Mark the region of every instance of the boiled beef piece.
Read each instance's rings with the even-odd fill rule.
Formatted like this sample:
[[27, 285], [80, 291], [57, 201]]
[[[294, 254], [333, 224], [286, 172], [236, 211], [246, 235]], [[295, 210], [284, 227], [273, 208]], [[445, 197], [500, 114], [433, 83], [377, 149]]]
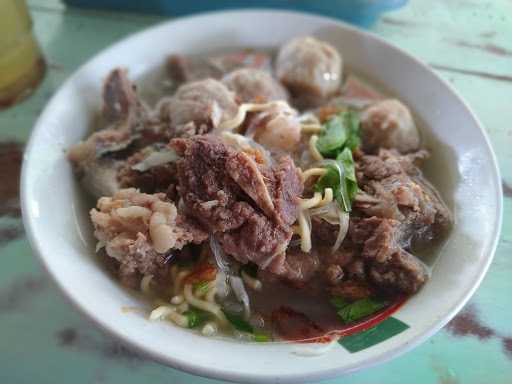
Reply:
[[207, 133], [216, 128], [224, 121], [231, 119], [235, 116], [238, 110], [238, 105], [235, 100], [235, 94], [219, 81], [209, 78], [202, 80], [183, 84], [171, 98], [166, 98], [162, 99], [157, 107], [159, 111], [160, 120], [167, 125], [175, 137], [184, 137]]
[[[349, 232], [340, 249], [332, 252], [328, 249], [320, 253], [321, 261], [324, 271], [324, 279], [331, 294], [343, 297], [348, 300], [355, 300], [373, 295], [377, 292], [402, 293], [414, 293], [424, 284], [428, 276], [427, 270], [422, 262], [403, 248], [407, 243], [403, 241], [408, 235], [403, 232], [403, 227], [398, 220], [376, 217], [361, 218], [357, 217], [350, 218]], [[326, 235], [329, 223], [325, 223], [322, 230], [315, 237]], [[332, 226], [331, 230], [335, 231], [336, 227]]]
[[207, 56], [208, 57], [189, 56], [185, 56], [177, 54], [173, 54], [168, 57], [166, 63], [167, 74], [174, 83], [179, 85], [183, 83], [211, 78], [218, 79], [222, 78], [225, 74], [238, 69], [246, 68], [264, 70], [270, 69], [270, 65], [271, 59], [270, 55], [264, 52], [254, 52], [243, 51], [231, 53]]
[[117, 175], [119, 183], [122, 188], [136, 188], [145, 193], [151, 193], [162, 192], [166, 193], [168, 198], [175, 201], [177, 196], [176, 187], [177, 182], [176, 175], [175, 153], [165, 145], [158, 143], [142, 149], [136, 152], [124, 161], [119, 170]]
[[288, 96], [286, 91], [282, 85], [276, 80], [272, 76], [269, 72], [257, 69], [249, 68], [242, 68], [229, 73], [223, 77], [222, 81], [230, 90], [234, 91], [239, 101], [244, 103], [255, 102], [266, 102], [278, 100], [287, 100]]
[[367, 271], [369, 268], [369, 280], [374, 284], [389, 291], [407, 293], [414, 293], [424, 284], [428, 276], [428, 271], [424, 264], [417, 258], [405, 250], [402, 246], [404, 235], [402, 226], [397, 220], [375, 217], [368, 218], [357, 218], [351, 219], [349, 230], [350, 241], [360, 250], [360, 256], [364, 261]]
[[368, 155], [356, 151], [356, 175], [362, 192], [357, 195], [354, 202], [354, 208], [365, 216], [374, 216], [396, 220], [400, 223], [403, 243], [412, 241], [413, 245], [420, 246], [428, 243], [435, 237], [443, 235], [450, 227], [452, 220], [451, 214], [439, 195], [435, 190], [422, 176], [416, 164], [428, 156], [426, 150], [406, 155], [402, 155], [393, 150], [381, 149], [377, 155]]
[[285, 273], [283, 265], [285, 261], [283, 255], [292, 236], [291, 224], [295, 221], [298, 213], [298, 197], [302, 192], [302, 186], [297, 169], [288, 157], [281, 158], [273, 165], [267, 164], [243, 152], [237, 151], [230, 147], [218, 136], [210, 135], [204, 135], [186, 139], [175, 139], [170, 143], [181, 157], [177, 164], [179, 186], [178, 190], [185, 204], [187, 212], [207, 228], [219, 242], [226, 253], [243, 263], [251, 261], [263, 269], [268, 268], [278, 274]]
[[117, 123], [124, 122], [129, 126], [125, 128], [133, 128], [133, 125], [140, 124], [141, 121], [148, 112], [138, 98], [134, 86], [128, 78], [126, 69], [116, 68], [110, 72], [104, 83], [102, 95], [103, 97], [103, 105], [102, 112], [105, 119], [111, 123]]
[[136, 137], [133, 133], [142, 126], [148, 117], [146, 109], [138, 100], [134, 87], [128, 79], [126, 70], [117, 68], [113, 70], [106, 79], [103, 86], [103, 119], [107, 122], [107, 127], [93, 133], [85, 140], [71, 147], [68, 152], [68, 156], [78, 177], [88, 192], [97, 198], [115, 193], [120, 187], [116, 177], [117, 172], [121, 164], [117, 159], [117, 155], [129, 151], [133, 148]]

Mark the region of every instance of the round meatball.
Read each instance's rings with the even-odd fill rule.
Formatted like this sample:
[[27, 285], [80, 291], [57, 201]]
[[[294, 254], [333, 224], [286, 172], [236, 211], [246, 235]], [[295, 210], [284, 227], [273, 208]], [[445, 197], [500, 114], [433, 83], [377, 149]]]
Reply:
[[221, 81], [231, 90], [234, 91], [237, 97], [240, 102], [265, 102], [277, 100], [287, 100], [287, 93], [283, 86], [277, 81], [267, 72], [262, 70], [250, 68], [243, 68], [234, 71], [226, 75]]
[[420, 144], [420, 136], [409, 109], [399, 101], [394, 99], [388, 99], [376, 103], [368, 107], [361, 115], [362, 141], [362, 146], [365, 151], [372, 152], [380, 147], [387, 148], [393, 148], [402, 153], [413, 151], [418, 149]]
[[204, 133], [217, 127], [221, 122], [233, 118], [236, 114], [238, 109], [238, 105], [235, 100], [235, 94], [219, 81], [211, 79], [206, 79], [198, 81], [187, 83], [180, 87], [172, 98], [164, 100], [160, 105], [159, 110], [160, 116], [162, 120], [167, 122], [174, 128], [182, 126], [194, 125], [198, 133]]
[[277, 104], [267, 111], [261, 112], [256, 115], [251, 119], [246, 132], [246, 136], [252, 136], [255, 141], [272, 150], [281, 150], [289, 152], [294, 151], [300, 142], [301, 136], [301, 127], [297, 117], [297, 112], [285, 103], [282, 104]]
[[327, 43], [318, 40], [312, 37], [304, 37], [291, 40], [280, 49], [277, 57], [276, 66], [276, 74], [278, 78], [288, 89], [294, 97], [299, 98], [311, 106], [320, 102], [327, 97], [339, 90], [342, 76], [342, 60], [340, 55], [334, 47]]

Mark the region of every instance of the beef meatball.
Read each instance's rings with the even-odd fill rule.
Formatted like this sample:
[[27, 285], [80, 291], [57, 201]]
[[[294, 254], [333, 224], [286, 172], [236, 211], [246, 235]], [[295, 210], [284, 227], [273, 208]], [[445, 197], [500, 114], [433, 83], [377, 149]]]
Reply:
[[391, 149], [392, 147], [402, 153], [414, 151], [418, 149], [420, 144], [420, 136], [409, 109], [399, 101], [394, 99], [388, 99], [376, 103], [370, 106], [362, 113], [361, 118], [363, 149], [369, 152], [374, 152], [380, 147]]
[[160, 118], [177, 131], [177, 135], [187, 127], [186, 131], [192, 134], [205, 133], [217, 127], [221, 122], [233, 118], [239, 108], [235, 100], [235, 94], [231, 91], [227, 89], [225, 85], [218, 81], [213, 79], [206, 79], [185, 84], [178, 89], [174, 96], [161, 102], [159, 108]]
[[257, 142], [272, 150], [281, 150], [289, 152], [293, 152], [299, 144], [301, 139], [301, 127], [297, 116], [297, 112], [286, 103], [278, 103], [268, 110], [259, 113], [252, 118], [247, 128], [246, 135], [251, 137]]
[[234, 71], [226, 75], [222, 81], [229, 89], [235, 92], [239, 101], [244, 102], [265, 102], [277, 100], [286, 100], [288, 96], [286, 91], [282, 85], [277, 81], [267, 72], [262, 70], [251, 68], [243, 68]]
[[276, 66], [276, 74], [278, 78], [287, 88], [297, 100], [301, 106], [314, 106], [319, 104], [327, 97], [339, 90], [342, 76], [342, 60], [340, 55], [334, 47], [327, 43], [318, 40], [312, 37], [304, 37], [291, 40], [280, 49], [277, 57]]

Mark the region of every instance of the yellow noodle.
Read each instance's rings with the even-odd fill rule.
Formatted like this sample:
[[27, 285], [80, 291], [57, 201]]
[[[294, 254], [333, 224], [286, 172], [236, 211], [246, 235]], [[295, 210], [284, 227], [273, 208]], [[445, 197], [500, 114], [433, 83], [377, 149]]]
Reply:
[[177, 265], [173, 265], [170, 270], [170, 282], [167, 293], [171, 296], [173, 296], [175, 295], [174, 291], [174, 287], [178, 272], [179, 272], [179, 269]]
[[184, 301], [184, 302], [177, 306], [176, 309], [178, 313], [182, 313], [188, 310], [189, 309], [189, 305], [188, 302]]
[[154, 304], [157, 306], [167, 306], [170, 304], [166, 301], [158, 298], [154, 300]]
[[198, 299], [193, 295], [192, 288], [192, 284], [185, 284], [184, 291], [184, 296], [189, 304], [195, 307], [214, 314], [222, 325], [227, 324], [227, 320], [221, 309], [219, 305], [209, 302]]
[[322, 132], [323, 129], [321, 125], [320, 124], [310, 123], [301, 123], [301, 131], [304, 133], [318, 133]]
[[171, 268], [170, 272], [171, 276], [171, 280], [173, 283], [176, 279], [177, 275], [179, 271], [179, 269], [177, 265], [173, 265]]
[[301, 250], [306, 253], [310, 252], [311, 248], [311, 234], [310, 229], [303, 211], [299, 211], [298, 221], [300, 229], [301, 245]]
[[186, 270], [182, 271], [180, 271], [177, 275], [177, 276], [174, 282], [174, 294], [176, 295], [180, 294], [180, 292], [182, 289], [182, 285], [183, 281], [190, 273], [190, 271]]
[[300, 199], [300, 209], [304, 210], [315, 207], [316, 206], [322, 201], [322, 194], [319, 192], [315, 192], [313, 197], [308, 199]]
[[311, 168], [307, 170], [302, 172], [301, 173], [302, 181], [305, 182], [309, 177], [316, 176], [322, 176], [328, 171], [324, 168]]
[[215, 295], [217, 290], [216, 287], [212, 287], [208, 292], [206, 295], [205, 300], [209, 302], [214, 303], [215, 301]]
[[242, 271], [241, 274], [242, 279], [247, 286], [254, 290], [259, 291], [262, 289], [262, 284], [260, 280], [256, 278], [254, 278], [245, 273], [245, 271]]
[[209, 292], [212, 288], [213, 286], [212, 282], [210, 282], [205, 286], [207, 287], [200, 287], [194, 291], [194, 295], [199, 298], [204, 298]]
[[213, 336], [217, 333], [218, 329], [217, 324], [214, 322], [207, 322], [203, 327], [201, 331], [201, 333], [205, 336]]
[[184, 299], [182, 295], [176, 295], [171, 298], [171, 304], [177, 305], [181, 304], [184, 300]]
[[160, 306], [153, 310], [150, 315], [150, 320], [161, 320], [169, 318], [177, 325], [181, 327], [188, 328], [188, 321], [187, 317], [177, 313], [175, 308], [166, 304], [165, 306]]
[[312, 135], [309, 141], [309, 148], [312, 158], [317, 161], [321, 161], [324, 159], [323, 157], [318, 150], [316, 146], [316, 143], [318, 139], [318, 136], [316, 135]]
[[140, 289], [143, 293], [148, 295], [151, 294], [151, 284], [153, 277], [153, 275], [146, 275], [141, 279], [140, 288]]
[[257, 112], [262, 111], [278, 106], [288, 107], [288, 104], [284, 101], [274, 101], [272, 102], [259, 104], [253, 103], [245, 103], [239, 106], [237, 113], [233, 119], [225, 121], [220, 124], [218, 128], [220, 130], [232, 130], [236, 128], [242, 124], [245, 119], [247, 112]]
[[123, 313], [146, 313], [146, 311], [144, 308], [132, 306], [124, 306], [120, 308]]
[[325, 205], [328, 204], [333, 201], [333, 190], [330, 188], [325, 188], [324, 191], [324, 196], [322, 200], [317, 204], [317, 207], [320, 207]]

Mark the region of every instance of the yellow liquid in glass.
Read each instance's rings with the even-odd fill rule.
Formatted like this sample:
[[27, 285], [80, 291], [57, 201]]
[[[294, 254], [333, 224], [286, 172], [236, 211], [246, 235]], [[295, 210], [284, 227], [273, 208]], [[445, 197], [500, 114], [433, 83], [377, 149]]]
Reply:
[[32, 23], [24, 0], [0, 0], [0, 107], [7, 106], [16, 102], [27, 96], [35, 87], [43, 77], [45, 68], [38, 45], [32, 33]]

